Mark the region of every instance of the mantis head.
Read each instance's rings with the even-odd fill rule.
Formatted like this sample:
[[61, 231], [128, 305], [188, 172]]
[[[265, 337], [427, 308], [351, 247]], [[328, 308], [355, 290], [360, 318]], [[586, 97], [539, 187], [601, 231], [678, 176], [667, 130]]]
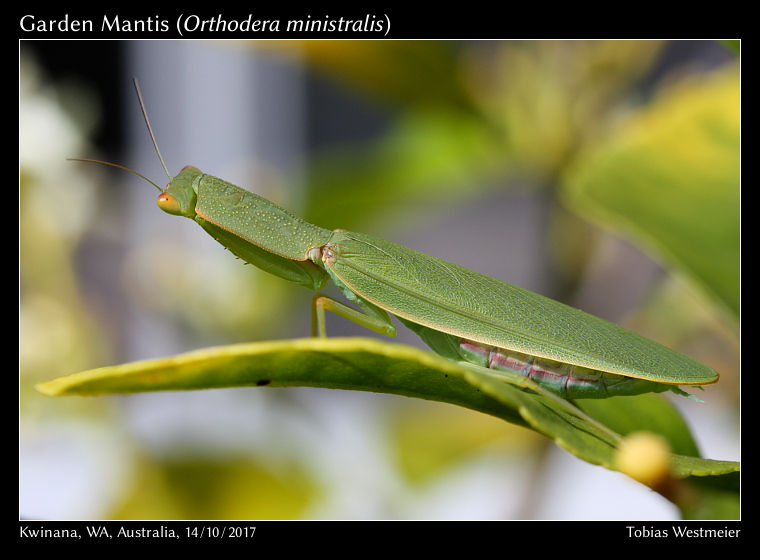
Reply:
[[164, 189], [143, 175], [131, 169], [121, 165], [94, 159], [67, 158], [74, 161], [90, 162], [114, 167], [131, 172], [155, 186], [161, 193], [156, 201], [159, 208], [170, 214], [194, 218], [197, 195], [192, 182], [203, 173], [198, 168], [191, 166], [185, 166], [178, 175], [172, 178], [165, 164], [150, 124], [140, 89], [136, 79], [133, 80], [141, 110], [156, 152], [166, 174], [170, 181]]
[[196, 193], [193, 187], [193, 182], [195, 178], [203, 174], [198, 168], [191, 166], [184, 167], [176, 177], [172, 178], [164, 189], [143, 175], [127, 167], [117, 164], [100, 160], [80, 158], [67, 158], [68, 160], [100, 164], [118, 168], [135, 174], [156, 187], [162, 193], [158, 196], [157, 204], [162, 210], [170, 214], [194, 218], [195, 216]]
[[200, 170], [193, 166], [185, 166], [176, 177], [175, 176], [158, 197], [157, 204], [162, 210], [170, 214], [194, 218], [197, 195], [196, 191], [193, 186], [193, 180], [203, 174]]

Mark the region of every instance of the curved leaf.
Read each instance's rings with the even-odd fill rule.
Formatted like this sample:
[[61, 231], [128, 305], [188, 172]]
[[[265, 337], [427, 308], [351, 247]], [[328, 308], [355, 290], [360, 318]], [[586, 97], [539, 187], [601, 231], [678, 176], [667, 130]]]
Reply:
[[[460, 364], [412, 347], [362, 338], [310, 338], [292, 340], [250, 343], [208, 348], [172, 357], [136, 362], [91, 370], [52, 380], [37, 386], [38, 391], [50, 396], [71, 395], [91, 395], [168, 390], [186, 390], [244, 386], [266, 386], [271, 387], [304, 386], [379, 392], [446, 402], [479, 411], [540, 432], [583, 460], [613, 469], [613, 455], [618, 436], [559, 398], [522, 390], [513, 379], [492, 371]], [[726, 474], [738, 470], [738, 463], [713, 461], [692, 457], [677, 460], [678, 476]], [[619, 418], [614, 421], [621, 425], [631, 425], [631, 419]], [[634, 407], [620, 414], [636, 415]]]

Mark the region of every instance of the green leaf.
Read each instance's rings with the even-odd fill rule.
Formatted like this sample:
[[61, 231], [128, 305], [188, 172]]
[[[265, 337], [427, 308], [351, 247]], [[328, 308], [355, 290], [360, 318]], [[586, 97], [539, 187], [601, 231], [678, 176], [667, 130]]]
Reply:
[[647, 431], [656, 433], [665, 438], [673, 452], [684, 455], [699, 456], [699, 451], [687, 425], [676, 407], [664, 395], [650, 393], [641, 395], [635, 398], [623, 397], [613, 397], [605, 399], [588, 399], [577, 401], [579, 407], [593, 417], [620, 434], [625, 435], [639, 431]]
[[473, 369], [465, 373], [468, 380], [486, 393], [495, 397], [508, 407], [517, 410], [532, 428], [555, 440], [557, 444], [586, 461], [611, 468], [616, 439], [592, 424], [571, 414], [566, 410], [542, 396], [525, 392], [508, 383], [498, 376]]
[[740, 519], [740, 481], [738, 465], [728, 461], [712, 461], [679, 455], [672, 455], [673, 465], [672, 469], [674, 476], [688, 478], [690, 492], [685, 493], [681, 499], [675, 500], [681, 511], [684, 519]]
[[734, 66], [727, 71], [717, 72], [705, 78], [672, 88], [620, 126], [617, 131], [600, 146], [580, 156], [565, 178], [564, 199], [580, 214], [648, 248], [666, 263], [684, 273], [716, 301], [738, 318], [739, 311], [740, 203], [740, 94], [738, 73]]
[[[142, 361], [87, 371], [56, 379], [36, 386], [39, 391], [49, 396], [124, 393], [165, 390], [185, 390], [245, 386], [264, 386], [271, 387], [304, 386], [379, 392], [451, 403], [498, 417], [510, 422], [536, 430], [585, 461], [614, 469], [613, 454], [619, 437], [559, 398], [521, 390], [511, 378], [485, 369], [467, 366], [412, 347], [362, 338], [310, 338], [282, 341], [249, 343], [209, 348], [167, 358]], [[678, 461], [679, 476], [724, 474], [738, 470], [738, 463], [710, 461], [696, 457], [689, 457]]]

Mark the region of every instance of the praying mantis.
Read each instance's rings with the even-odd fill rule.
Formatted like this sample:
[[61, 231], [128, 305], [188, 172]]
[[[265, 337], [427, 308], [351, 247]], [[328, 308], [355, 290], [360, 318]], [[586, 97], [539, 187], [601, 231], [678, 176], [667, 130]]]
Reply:
[[133, 82], [153, 146], [170, 181], [163, 189], [136, 171], [116, 164], [94, 160], [76, 159], [118, 167], [140, 176], [161, 191], [156, 204], [166, 213], [191, 219], [236, 256], [276, 276], [317, 292], [331, 280], [355, 308], [318, 293], [312, 299], [312, 336], [326, 336], [325, 311], [329, 311], [386, 336], [396, 336], [392, 316], [418, 335], [434, 352], [446, 358], [510, 378], [517, 375], [564, 399], [600, 398], [669, 391], [688, 396], [679, 386], [700, 386], [716, 382], [719, 376], [713, 369], [681, 353], [590, 314], [516, 286], [371, 235], [338, 229], [330, 230], [309, 223], [266, 199], [189, 165], [173, 177], [168, 171], [153, 133], [137, 81]]

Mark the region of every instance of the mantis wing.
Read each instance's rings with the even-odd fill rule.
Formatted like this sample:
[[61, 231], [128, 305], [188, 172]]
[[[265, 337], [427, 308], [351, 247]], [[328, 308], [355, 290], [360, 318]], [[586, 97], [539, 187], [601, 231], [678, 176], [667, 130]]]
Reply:
[[340, 231], [334, 234], [329, 245], [336, 256], [326, 263], [336, 277], [363, 298], [394, 315], [439, 331], [485, 344], [597, 370], [674, 385], [701, 385], [715, 382], [719, 378], [715, 371], [691, 358], [609, 322], [556, 301], [507, 283], [384, 240], [360, 233]]

